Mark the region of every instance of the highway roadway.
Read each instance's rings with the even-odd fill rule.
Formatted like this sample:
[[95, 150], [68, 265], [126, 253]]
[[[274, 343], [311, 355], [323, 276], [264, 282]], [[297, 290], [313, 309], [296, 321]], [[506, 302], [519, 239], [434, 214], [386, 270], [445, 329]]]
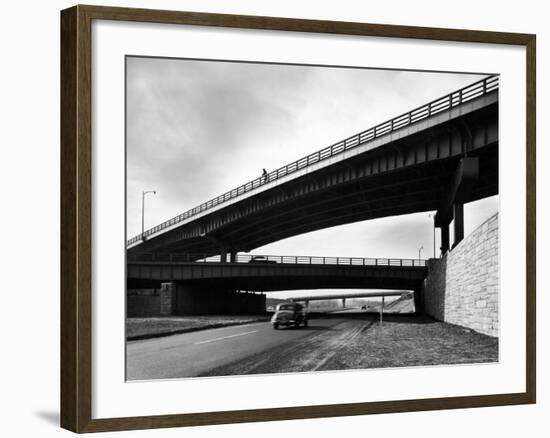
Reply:
[[[326, 336], [344, 338], [348, 332], [364, 326], [368, 317], [349, 318], [344, 315], [341, 317], [311, 320], [308, 328], [294, 328], [274, 330], [269, 322], [264, 322], [199, 331], [146, 340], [127, 342], [127, 380], [143, 380], [165, 378], [177, 378], [210, 375], [247, 374], [257, 358], [267, 357], [271, 354], [291, 349], [299, 352], [305, 349], [301, 346], [313, 346], [320, 343]], [[274, 363], [269, 372], [278, 372]], [[244, 368], [238, 365], [248, 363]]]

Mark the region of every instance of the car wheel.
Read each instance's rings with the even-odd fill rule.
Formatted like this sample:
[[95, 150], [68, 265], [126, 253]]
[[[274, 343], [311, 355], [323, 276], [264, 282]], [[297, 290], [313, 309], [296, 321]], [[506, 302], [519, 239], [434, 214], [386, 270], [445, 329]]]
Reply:
[[308, 321], [306, 320], [304, 320], [304, 327], [308, 327]]

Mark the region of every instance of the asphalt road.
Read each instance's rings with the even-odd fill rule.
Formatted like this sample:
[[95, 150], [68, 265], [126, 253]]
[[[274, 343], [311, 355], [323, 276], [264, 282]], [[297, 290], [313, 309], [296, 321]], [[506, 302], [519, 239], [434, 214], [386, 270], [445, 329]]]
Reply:
[[190, 377], [206, 374], [210, 371], [264, 352], [269, 353], [298, 342], [307, 344], [307, 338], [317, 336], [321, 333], [332, 330], [338, 325], [350, 320], [343, 318], [332, 318], [328, 319], [315, 319], [310, 321], [307, 327], [274, 330], [269, 322], [265, 322], [199, 331], [146, 340], [127, 342], [127, 380], [141, 380], [165, 378]]

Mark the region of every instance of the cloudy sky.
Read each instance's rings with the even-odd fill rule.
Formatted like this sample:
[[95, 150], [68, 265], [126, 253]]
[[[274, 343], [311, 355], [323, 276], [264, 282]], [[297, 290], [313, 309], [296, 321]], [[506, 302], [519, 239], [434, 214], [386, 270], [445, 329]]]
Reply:
[[[141, 194], [143, 190], [157, 190], [157, 195], [147, 195], [145, 229], [149, 228], [224, 192], [259, 176], [263, 167], [269, 171], [480, 79], [482, 75], [338, 68], [127, 57], [127, 229], [129, 238], [141, 231]], [[254, 250], [262, 254], [415, 258], [423, 245], [422, 257], [433, 256], [433, 223], [426, 213], [373, 220], [322, 230], [283, 240]], [[498, 196], [465, 206], [465, 231], [466, 235], [498, 209]]]

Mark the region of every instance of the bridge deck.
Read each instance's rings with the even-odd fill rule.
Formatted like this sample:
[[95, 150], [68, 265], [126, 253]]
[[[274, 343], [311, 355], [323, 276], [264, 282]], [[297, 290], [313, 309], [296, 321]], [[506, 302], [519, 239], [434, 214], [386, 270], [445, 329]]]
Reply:
[[[225, 288], [236, 290], [271, 291], [301, 289], [345, 288], [382, 289], [416, 289], [427, 275], [428, 269], [424, 260], [400, 259], [374, 259], [319, 257], [277, 256], [282, 258], [283, 262], [244, 262], [222, 263], [218, 261], [197, 261], [193, 262], [169, 260], [131, 261], [127, 263], [128, 288], [151, 287], [144, 284], [155, 284], [158, 288], [162, 282], [180, 282], [200, 284], [205, 290]], [[297, 262], [292, 264], [291, 258]]]
[[[426, 259], [377, 258], [349, 257], [325, 256], [272, 255], [246, 254], [238, 254], [228, 263], [245, 263], [257, 265], [289, 264], [298, 265], [330, 265], [353, 266], [386, 266], [409, 267], [426, 267]], [[210, 256], [170, 253], [145, 253], [147, 254], [128, 255], [128, 263], [181, 263], [199, 263], [206, 264], [227, 263], [227, 261], [222, 261], [220, 256]]]

